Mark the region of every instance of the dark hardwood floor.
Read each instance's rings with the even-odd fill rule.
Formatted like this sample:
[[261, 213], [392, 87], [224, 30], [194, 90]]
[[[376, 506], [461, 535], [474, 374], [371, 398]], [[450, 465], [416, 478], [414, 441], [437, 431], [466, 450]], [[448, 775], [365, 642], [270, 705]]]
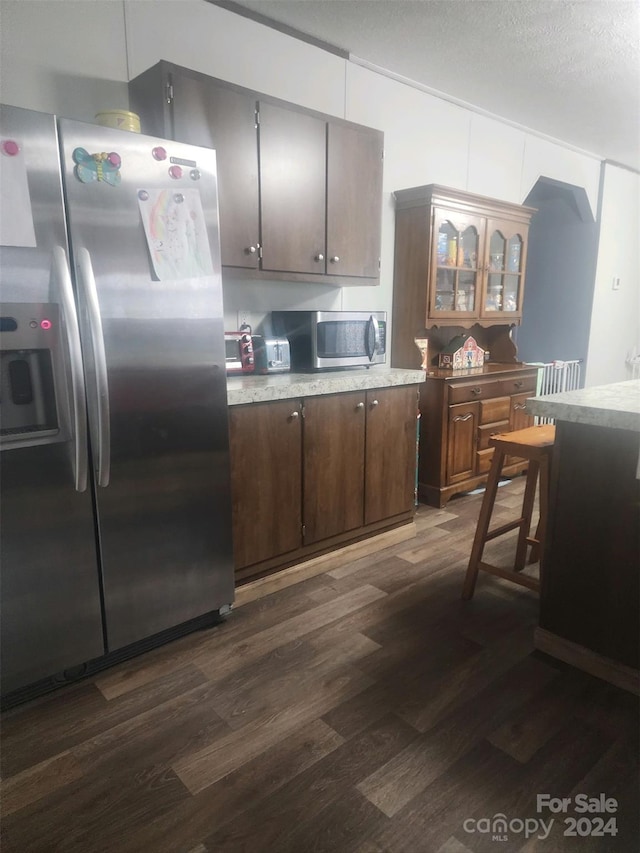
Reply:
[[[239, 607], [223, 625], [187, 637], [5, 714], [2, 719], [2, 853], [313, 853], [464, 853], [468, 851], [636, 851], [640, 837], [638, 809], [638, 700], [634, 696], [533, 651], [537, 594], [481, 573], [473, 600], [464, 603], [459, 596], [482, 497], [474, 495], [453, 499], [443, 511], [420, 506], [416, 517], [417, 537], [337, 567]], [[520, 503], [525, 479], [518, 478], [499, 489], [496, 520], [510, 520]], [[616, 812], [579, 811], [580, 795], [615, 799]], [[491, 542], [486, 553], [494, 560], [507, 560], [515, 545], [513, 535]], [[569, 799], [566, 811], [537, 810], [538, 796]]]

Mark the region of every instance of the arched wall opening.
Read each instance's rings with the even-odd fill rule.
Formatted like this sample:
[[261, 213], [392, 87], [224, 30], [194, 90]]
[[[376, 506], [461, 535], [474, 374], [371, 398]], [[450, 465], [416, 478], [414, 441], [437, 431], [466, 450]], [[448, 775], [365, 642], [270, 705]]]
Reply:
[[513, 334], [518, 350], [518, 359], [527, 362], [542, 362], [580, 360], [584, 363], [587, 357], [597, 257], [598, 231], [584, 188], [541, 176], [523, 203], [538, 210], [532, 217], [529, 235], [522, 325]]

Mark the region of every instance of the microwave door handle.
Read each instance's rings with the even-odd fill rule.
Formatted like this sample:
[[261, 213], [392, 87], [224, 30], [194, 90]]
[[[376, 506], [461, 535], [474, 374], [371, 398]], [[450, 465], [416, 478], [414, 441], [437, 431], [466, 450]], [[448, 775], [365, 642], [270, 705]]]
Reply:
[[88, 455], [85, 388], [83, 372], [81, 343], [76, 309], [67, 256], [63, 246], [54, 246], [53, 251], [52, 265], [53, 283], [59, 294], [69, 360], [71, 384], [71, 401], [74, 445], [72, 461], [75, 490], [82, 493], [87, 489], [88, 467]]
[[76, 254], [79, 274], [78, 278], [79, 290], [85, 306], [94, 361], [96, 389], [95, 399], [96, 403], [95, 421], [97, 436], [97, 485], [103, 487], [108, 486], [110, 477], [110, 416], [108, 383], [104, 339], [95, 279], [90, 255], [87, 249], [82, 246]]
[[[380, 346], [380, 335], [379, 324], [376, 318], [372, 314], [367, 323], [368, 328], [367, 333], [367, 354], [371, 362], [375, 355], [379, 350]], [[369, 328], [373, 328], [374, 335], [373, 348], [369, 349], [369, 342], [370, 338], [369, 333]]]

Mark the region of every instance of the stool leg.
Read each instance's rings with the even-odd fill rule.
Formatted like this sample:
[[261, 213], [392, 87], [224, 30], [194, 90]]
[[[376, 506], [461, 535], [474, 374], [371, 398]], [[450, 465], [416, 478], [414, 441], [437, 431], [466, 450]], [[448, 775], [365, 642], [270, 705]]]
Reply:
[[540, 475], [539, 506], [540, 514], [535, 536], [537, 544], [532, 547], [530, 558], [530, 562], [542, 561], [546, 531], [548, 515], [549, 481], [549, 458], [545, 455], [540, 461]]
[[535, 460], [530, 460], [528, 468], [525, 491], [522, 508], [522, 521], [520, 527], [516, 551], [514, 567], [515, 571], [522, 571], [526, 561], [527, 539], [529, 535], [539, 469], [539, 463]]
[[485, 543], [503, 464], [504, 453], [496, 447], [487, 481], [479, 516], [470, 558], [463, 586], [462, 597], [466, 601], [473, 596], [478, 573], [478, 565], [481, 559]]

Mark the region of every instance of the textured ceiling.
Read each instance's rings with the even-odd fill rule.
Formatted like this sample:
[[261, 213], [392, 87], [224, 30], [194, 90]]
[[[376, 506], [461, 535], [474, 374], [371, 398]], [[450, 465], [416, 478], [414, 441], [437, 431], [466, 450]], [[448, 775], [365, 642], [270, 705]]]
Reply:
[[450, 97], [605, 158], [640, 170], [640, 2], [636, 0], [242, 0], [235, 4], [328, 43], [355, 57]]

